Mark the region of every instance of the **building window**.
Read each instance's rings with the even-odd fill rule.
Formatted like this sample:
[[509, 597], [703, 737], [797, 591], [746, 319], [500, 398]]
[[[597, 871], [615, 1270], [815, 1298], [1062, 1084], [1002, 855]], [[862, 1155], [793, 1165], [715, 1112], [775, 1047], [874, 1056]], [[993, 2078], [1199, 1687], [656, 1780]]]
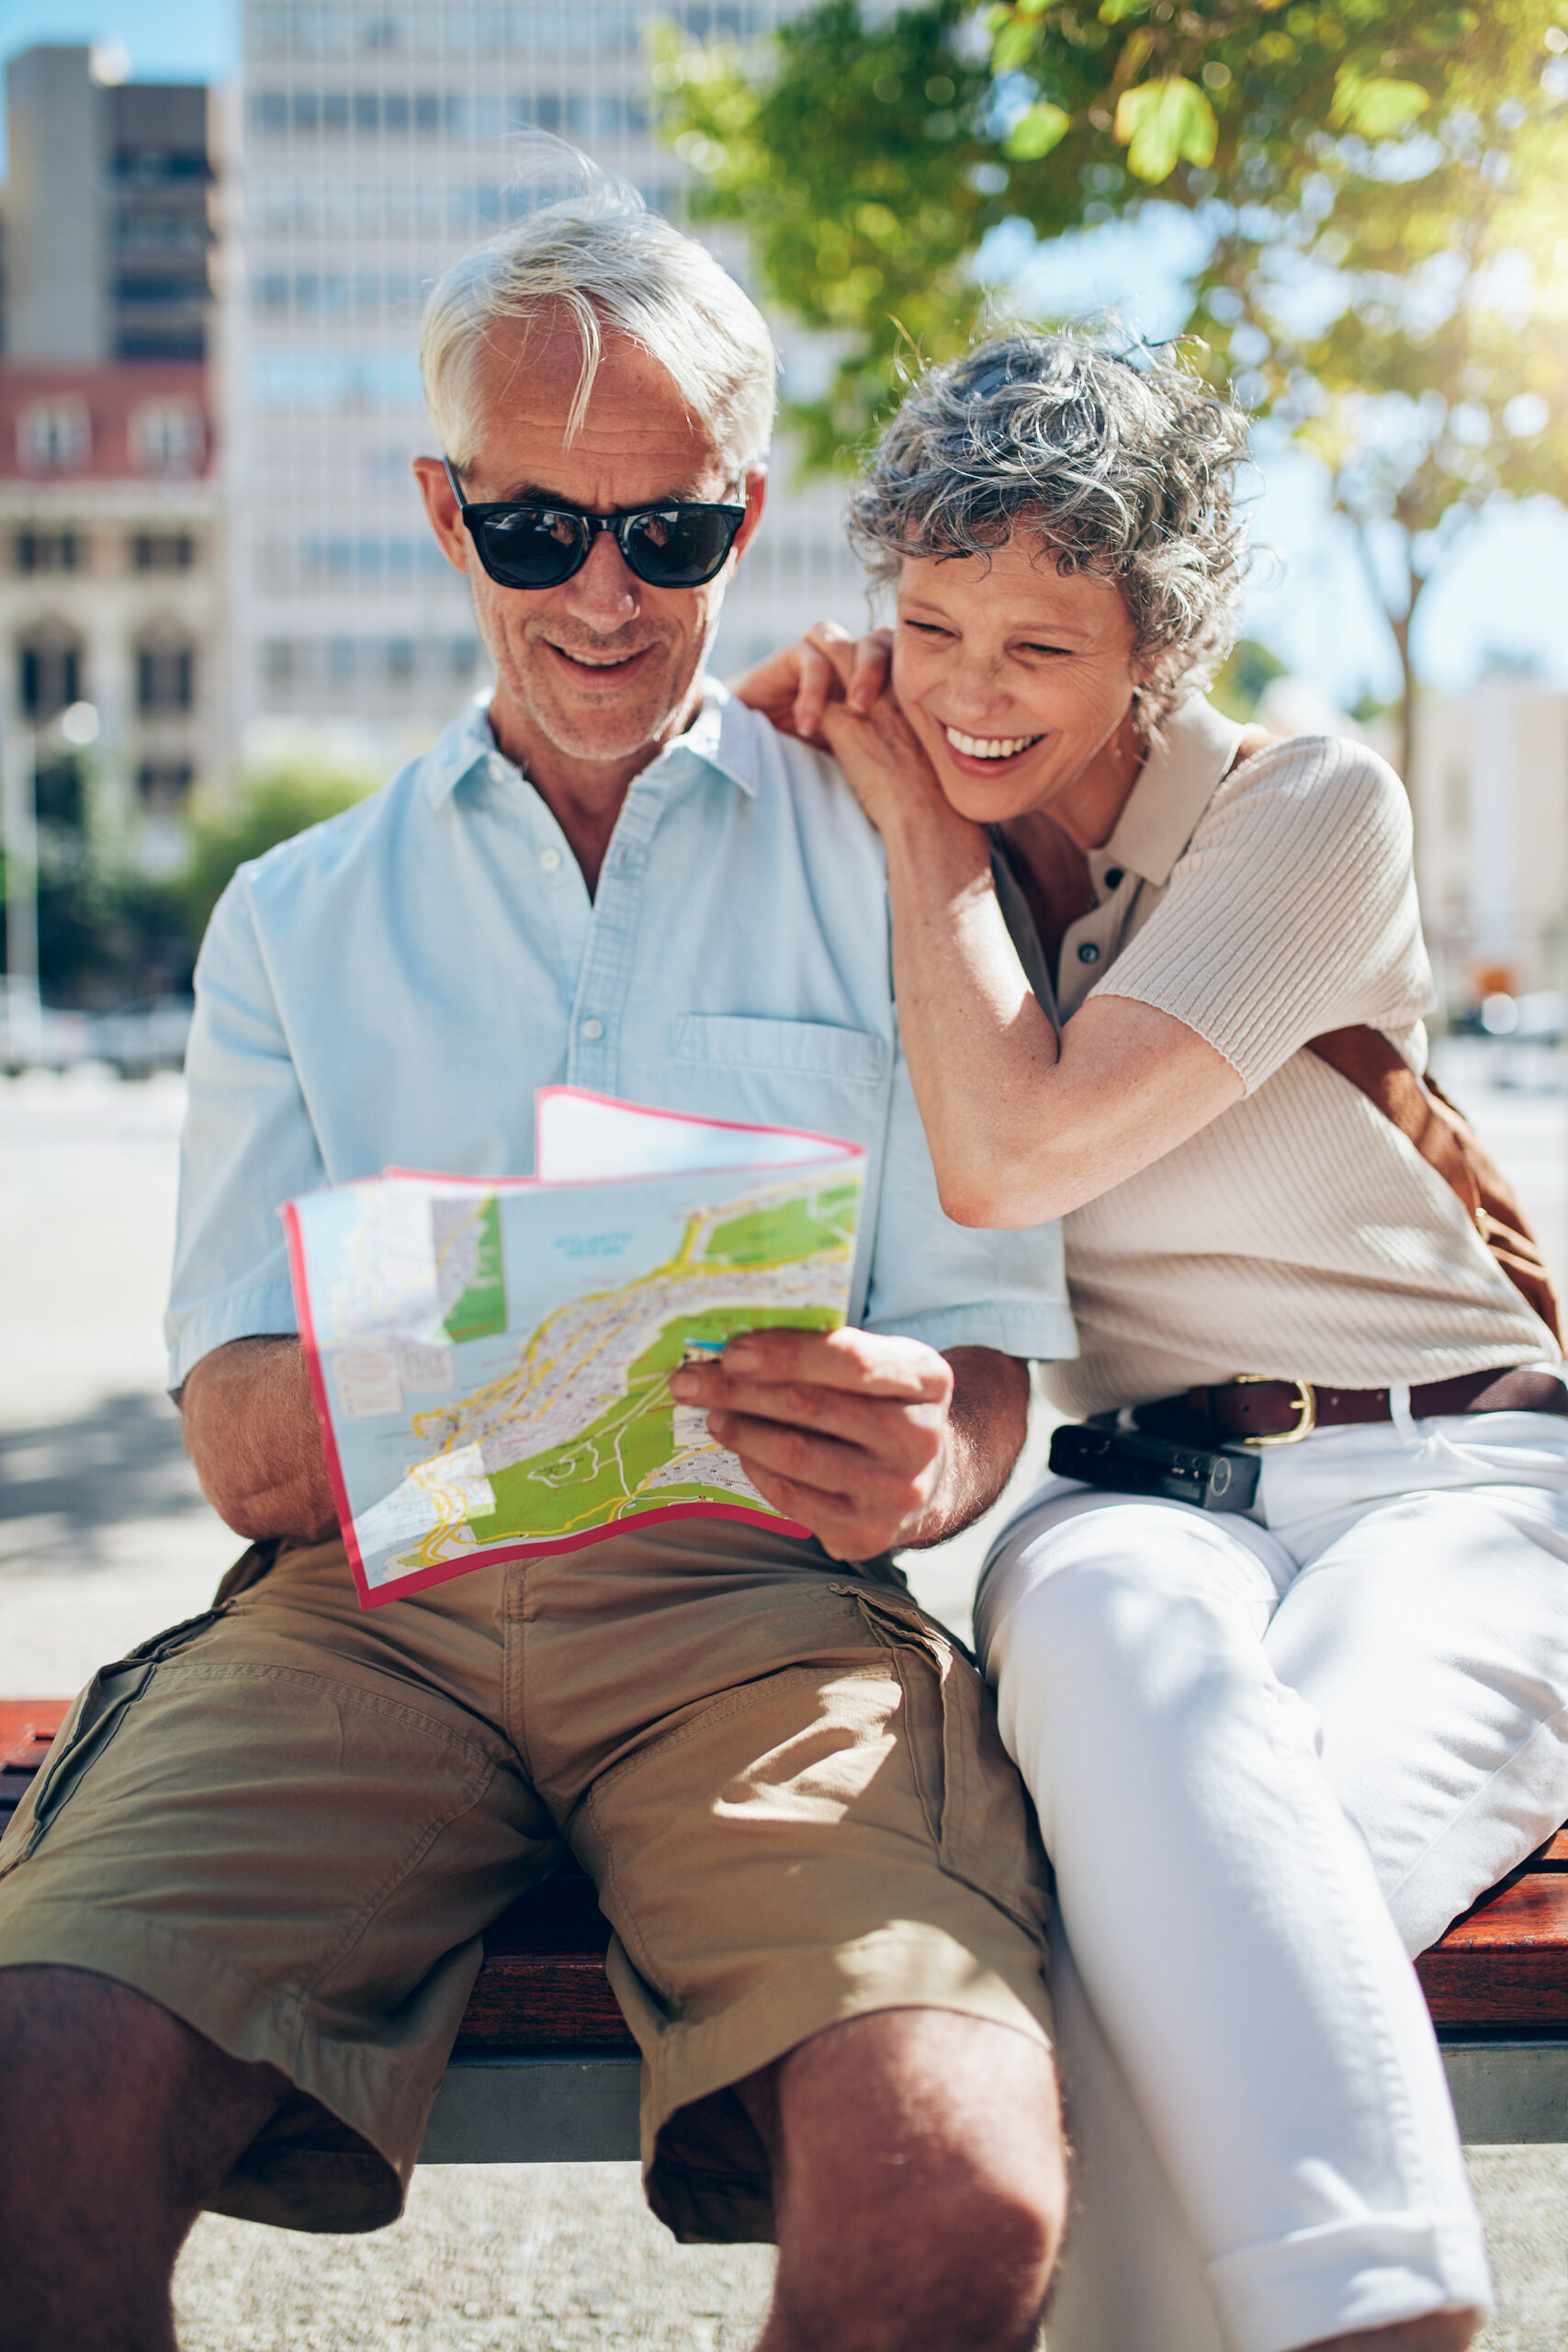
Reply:
[[17, 423], [17, 456], [24, 470], [33, 473], [70, 470], [86, 464], [91, 449], [91, 426], [86, 403], [78, 396], [62, 396], [33, 401], [21, 411]]
[[329, 679], [333, 684], [346, 684], [353, 681], [356, 664], [356, 648], [353, 639], [340, 637], [328, 639], [326, 649], [326, 667]]
[[457, 681], [466, 681], [472, 676], [479, 662], [479, 647], [478, 640], [471, 636], [458, 636], [450, 640], [449, 656], [452, 673]]
[[406, 638], [393, 638], [388, 641], [386, 650], [387, 669], [389, 679], [395, 683], [406, 683], [413, 677], [415, 666], [415, 648], [413, 640]]
[[35, 724], [42, 725], [82, 698], [83, 662], [80, 642], [63, 629], [45, 628], [35, 630], [19, 647], [19, 698], [24, 714]]
[[146, 470], [160, 472], [193, 472], [206, 455], [206, 422], [199, 403], [186, 399], [146, 402], [133, 413], [130, 426], [132, 461]]
[[184, 807], [188, 797], [193, 780], [193, 768], [188, 761], [143, 762], [138, 768], [136, 779], [137, 796], [143, 809], [152, 816], [176, 815]]
[[85, 568], [85, 545], [80, 536], [72, 530], [43, 531], [21, 530], [13, 542], [14, 569], [22, 573], [77, 571]]
[[269, 639], [263, 642], [260, 654], [262, 676], [265, 685], [271, 690], [284, 690], [293, 683], [295, 668], [293, 643], [286, 639]]
[[137, 707], [141, 716], [152, 717], [188, 712], [193, 708], [195, 696], [195, 653], [188, 645], [154, 643], [140, 646], [136, 652]]
[[196, 560], [196, 544], [192, 534], [183, 533], [136, 533], [130, 539], [131, 568], [140, 572], [175, 572], [192, 569]]

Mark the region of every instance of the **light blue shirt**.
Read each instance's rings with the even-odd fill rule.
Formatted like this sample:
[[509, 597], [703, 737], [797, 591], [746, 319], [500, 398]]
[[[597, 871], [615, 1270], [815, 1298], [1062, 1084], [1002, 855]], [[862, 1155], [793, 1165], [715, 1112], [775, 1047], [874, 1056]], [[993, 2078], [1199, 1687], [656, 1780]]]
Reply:
[[937, 1346], [982, 1345], [1021, 1358], [1075, 1353], [1058, 1229], [970, 1231], [944, 1216], [897, 1033], [882, 844], [831, 761], [795, 743], [714, 686], [694, 724], [632, 782], [592, 899], [558, 823], [525, 775], [500, 752], [478, 704], [381, 791], [240, 869], [215, 911], [197, 965], [175, 1263], [166, 1327], [175, 1387], [204, 1354], [239, 1337], [296, 1329], [278, 1206], [294, 1194], [397, 1166], [469, 1174], [531, 1173], [535, 1090], [563, 1082], [676, 1111], [827, 1132], [864, 1145], [870, 1157], [851, 1320]]

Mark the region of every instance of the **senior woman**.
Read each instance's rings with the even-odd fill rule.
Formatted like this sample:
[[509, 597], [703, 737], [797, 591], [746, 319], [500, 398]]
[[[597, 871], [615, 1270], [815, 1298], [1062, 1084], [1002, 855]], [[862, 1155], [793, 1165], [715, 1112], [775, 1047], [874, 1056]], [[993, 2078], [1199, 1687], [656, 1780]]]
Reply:
[[[947, 1210], [962, 1224], [1020, 1227], [1061, 1216], [1081, 1353], [1044, 1374], [1055, 1404], [1212, 1446], [1268, 1439], [1257, 1502], [1240, 1516], [1053, 1480], [1017, 1515], [986, 1566], [977, 1637], [1057, 1875], [1060, 2053], [1084, 2169], [1052, 2352], [1276, 2352], [1314, 2344], [1448, 2348], [1470, 2342], [1488, 2293], [1485, 2261], [1435, 2041], [1408, 1959], [1568, 1815], [1568, 1405], [1553, 1336], [1491, 1253], [1467, 1208], [1364, 1088], [1422, 1069], [1431, 986], [1416, 904], [1407, 801], [1392, 771], [1359, 745], [1321, 737], [1257, 743], [1202, 697], [1231, 640], [1244, 538], [1234, 492], [1246, 421], [1180, 367], [1071, 336], [1012, 334], [926, 375], [905, 401], [852, 503], [852, 533], [876, 577], [897, 587], [890, 693], [866, 709], [867, 650], [819, 642], [854, 690], [819, 725], [886, 842], [900, 1023]], [[1312, 1047], [1347, 1035], [1371, 1051], [1370, 1081]], [[807, 730], [822, 700], [807, 658], [801, 696]]]

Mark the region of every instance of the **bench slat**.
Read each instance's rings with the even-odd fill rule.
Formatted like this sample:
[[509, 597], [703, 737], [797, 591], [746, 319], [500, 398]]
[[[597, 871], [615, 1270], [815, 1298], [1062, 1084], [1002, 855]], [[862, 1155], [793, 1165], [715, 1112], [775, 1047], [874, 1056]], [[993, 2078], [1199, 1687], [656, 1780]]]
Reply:
[[487, 1953], [465, 2012], [456, 2049], [458, 2054], [523, 2054], [534, 2049], [569, 2044], [581, 2048], [630, 2052], [636, 2049], [605, 1975], [602, 1952]]
[[[485, 1951], [456, 2048], [478, 2060], [568, 2049], [626, 2054], [635, 2049], [604, 1972], [609, 1932], [590, 1882], [573, 1861], [512, 1905], [486, 1931]], [[1568, 1828], [1562, 1830], [1453, 1926], [1416, 1964], [1434, 2020], [1445, 2030], [1515, 2028], [1533, 2034], [1568, 2033]], [[0, 1826], [25, 1790], [69, 1705], [64, 1700], [0, 1700]]]
[[1438, 1944], [1419, 1957], [1416, 1965], [1431, 2014], [1439, 2026], [1568, 2027], [1568, 1874], [1553, 1870], [1526, 1871], [1453, 1924]]
[[68, 1711], [70, 1702], [62, 1700], [31, 1699], [24, 1700], [0, 1700], [0, 1771], [22, 1771], [30, 1774], [43, 1759], [51, 1740]]

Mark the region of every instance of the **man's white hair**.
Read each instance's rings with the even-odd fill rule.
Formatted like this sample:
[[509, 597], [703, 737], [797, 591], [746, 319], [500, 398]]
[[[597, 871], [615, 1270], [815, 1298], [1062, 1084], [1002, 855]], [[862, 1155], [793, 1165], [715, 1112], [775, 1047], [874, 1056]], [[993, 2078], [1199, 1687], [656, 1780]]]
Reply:
[[[707, 250], [646, 209], [638, 193], [574, 151], [567, 150], [578, 186], [565, 198], [541, 206], [448, 266], [427, 300], [421, 328], [421, 363], [427, 409], [445, 453], [459, 470], [475, 461], [481, 424], [476, 399], [479, 361], [493, 322], [569, 314], [581, 337], [582, 363], [568, 423], [569, 442], [581, 428], [603, 356], [605, 330], [625, 335], [663, 367], [725, 464], [737, 473], [767, 451], [775, 408], [777, 357], [766, 326], [755, 305]], [[560, 146], [550, 163], [558, 176]]]

